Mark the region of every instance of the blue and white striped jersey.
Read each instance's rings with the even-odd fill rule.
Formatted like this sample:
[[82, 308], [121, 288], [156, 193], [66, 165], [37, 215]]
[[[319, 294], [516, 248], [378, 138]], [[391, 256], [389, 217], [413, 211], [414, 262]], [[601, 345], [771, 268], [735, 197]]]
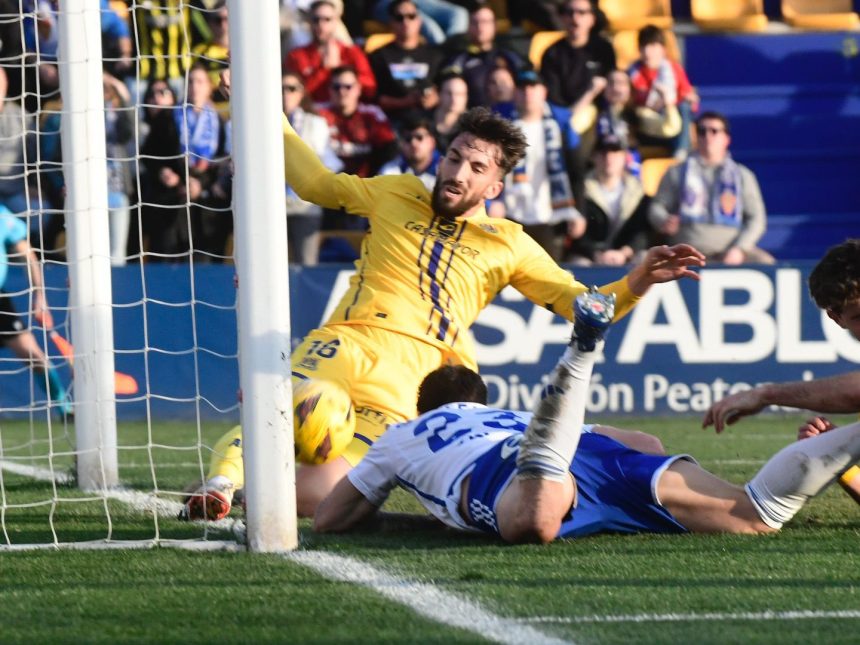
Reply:
[[493, 408], [473, 403], [453, 403], [441, 407], [405, 423], [390, 426], [362, 460], [348, 475], [350, 482], [372, 503], [378, 506], [383, 504], [394, 487], [401, 486], [413, 493], [426, 509], [445, 524], [461, 530], [476, 530], [461, 517], [458, 509], [463, 479], [471, 473], [478, 458], [496, 445], [515, 435], [516, 439], [511, 441], [511, 452], [517, 451], [521, 434], [526, 428], [532, 416], [531, 412], [518, 412]]

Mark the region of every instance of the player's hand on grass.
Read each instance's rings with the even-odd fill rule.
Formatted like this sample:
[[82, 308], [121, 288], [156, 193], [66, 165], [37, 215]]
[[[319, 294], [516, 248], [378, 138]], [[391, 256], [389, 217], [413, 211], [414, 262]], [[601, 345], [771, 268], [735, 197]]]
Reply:
[[691, 245], [685, 244], [678, 244], [673, 246], [662, 245], [650, 248], [642, 262], [633, 269], [628, 276], [628, 283], [634, 294], [642, 296], [651, 285], [673, 281], [685, 277], [698, 280], [700, 276], [691, 269], [705, 266], [705, 256]]
[[743, 417], [758, 413], [766, 404], [761, 387], [730, 395], [713, 404], [706, 413], [701, 427], [706, 428], [713, 425], [717, 433], [721, 433], [727, 425], [732, 425]]
[[798, 428], [797, 439], [801, 440], [809, 438], [830, 430], [837, 427], [826, 418], [817, 416], [808, 420]]

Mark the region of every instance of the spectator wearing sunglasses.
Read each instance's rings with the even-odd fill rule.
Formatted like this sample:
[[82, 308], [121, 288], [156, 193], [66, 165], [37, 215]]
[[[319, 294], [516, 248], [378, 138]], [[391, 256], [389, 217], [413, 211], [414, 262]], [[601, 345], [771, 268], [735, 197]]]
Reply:
[[[416, 7], [422, 17], [420, 33], [429, 43], [437, 45], [445, 43], [447, 39], [454, 35], [466, 32], [468, 25], [468, 10], [462, 6], [457, 6], [462, 2], [450, 2], [446, 0], [413, 0], [412, 4]], [[374, 18], [381, 22], [385, 22], [391, 11], [391, 6], [397, 3], [390, 0], [383, 0], [376, 3], [374, 10]]]
[[428, 111], [435, 108], [439, 100], [438, 93], [433, 83], [441, 67], [443, 56], [440, 48], [423, 43], [420, 35], [421, 17], [413, 0], [394, 0], [389, 6], [390, 25], [395, 37], [393, 42], [373, 52], [369, 59], [378, 83], [378, 103], [392, 121], [397, 122], [404, 118], [412, 111]]
[[565, 36], [546, 50], [542, 59], [540, 71], [547, 87], [547, 99], [550, 103], [568, 108], [572, 115], [572, 123], [581, 140], [570, 160], [569, 168], [572, 175], [581, 178], [585, 176], [597, 135], [598, 107], [608, 83], [607, 77], [616, 67], [616, 57], [611, 43], [599, 35], [601, 14], [598, 9], [596, 0], [565, 0], [557, 10], [564, 26]]
[[332, 146], [344, 165], [344, 172], [362, 177], [369, 177], [375, 175], [381, 166], [396, 154], [395, 135], [388, 119], [378, 106], [360, 102], [360, 88], [356, 70], [349, 66], [342, 66], [332, 71], [329, 89], [330, 101], [320, 105], [319, 113], [328, 122], [332, 138]]
[[348, 65], [355, 69], [360, 87], [361, 98], [366, 101], [372, 100], [376, 93], [377, 83], [369, 62], [362, 50], [357, 46], [344, 43], [336, 38], [336, 30], [340, 17], [334, 3], [329, 0], [318, 0], [310, 5], [310, 19], [312, 42], [304, 46], [290, 50], [284, 61], [284, 68], [299, 75], [308, 94], [315, 103], [325, 102], [329, 97], [329, 83], [333, 69]]
[[[361, 103], [357, 74], [354, 68], [345, 65], [332, 71], [330, 86], [330, 102], [320, 106], [319, 112], [329, 124], [332, 148], [343, 164], [343, 172], [365, 178], [375, 176], [384, 164], [396, 155], [396, 137], [387, 117], [378, 106]], [[356, 217], [342, 210], [323, 209], [322, 231], [364, 231], [367, 227], [367, 219]], [[330, 239], [321, 245], [319, 257], [321, 262], [350, 262], [358, 257], [356, 250]]]
[[[567, 0], [558, 8], [566, 36], [548, 48], [543, 56], [540, 71], [546, 83], [549, 102], [570, 108], [573, 112], [577, 129], [581, 134], [590, 128], [596, 115], [594, 104], [606, 87], [608, 74], [616, 68], [616, 57], [611, 43], [599, 34], [596, 0]], [[592, 137], [591, 145], [587, 145], [589, 155], [595, 137]]]
[[405, 119], [398, 133], [398, 142], [400, 153], [396, 158], [383, 166], [379, 174], [386, 175], [413, 174], [420, 179], [431, 193], [436, 180], [436, 171], [441, 155], [437, 148], [432, 124], [429, 119], [416, 115]]
[[731, 140], [730, 124], [725, 116], [717, 112], [708, 111], [702, 113], [696, 121], [697, 140], [695, 153], [689, 156], [686, 161], [669, 169], [661, 180], [658, 191], [650, 205], [649, 218], [652, 226], [665, 236], [669, 244], [684, 242], [695, 245], [712, 261], [733, 265], [748, 263], [773, 264], [774, 258], [756, 245], [766, 229], [766, 213], [758, 182], [752, 171], [734, 160], [729, 151]]

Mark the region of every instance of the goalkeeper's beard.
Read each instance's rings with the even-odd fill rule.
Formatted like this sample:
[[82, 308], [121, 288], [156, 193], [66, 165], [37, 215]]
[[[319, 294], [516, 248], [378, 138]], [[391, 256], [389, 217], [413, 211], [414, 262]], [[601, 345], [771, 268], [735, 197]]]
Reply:
[[455, 206], [449, 206], [443, 203], [441, 194], [444, 186], [444, 181], [437, 180], [434, 185], [432, 193], [431, 204], [433, 210], [435, 214], [447, 219], [453, 220], [462, 215], [475, 206], [478, 202], [468, 203], [467, 199], [464, 195]]

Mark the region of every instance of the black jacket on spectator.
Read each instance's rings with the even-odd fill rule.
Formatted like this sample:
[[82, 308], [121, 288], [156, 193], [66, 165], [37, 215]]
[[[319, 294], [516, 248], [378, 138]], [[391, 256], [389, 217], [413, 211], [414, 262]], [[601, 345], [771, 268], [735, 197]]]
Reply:
[[638, 180], [628, 175], [624, 178], [625, 189], [622, 196], [620, 218], [623, 223], [614, 235], [610, 235], [610, 220], [596, 180], [592, 174], [586, 178], [586, 200], [583, 212], [587, 222], [586, 231], [580, 239], [574, 241], [570, 250], [572, 254], [593, 260], [597, 252], [609, 249], [618, 249], [629, 245], [635, 252], [646, 249], [653, 244], [653, 233], [647, 217], [650, 202], [650, 198], [644, 193]]
[[616, 68], [616, 56], [611, 43], [600, 36], [594, 36], [584, 47], [575, 48], [564, 38], [555, 43], [545, 51], [541, 64], [541, 74], [546, 83], [548, 100], [555, 104], [569, 107], [576, 103], [589, 88], [593, 77], [606, 75]]
[[[433, 85], [435, 79], [440, 70], [444, 55], [439, 48], [423, 44], [411, 50], [402, 49], [395, 43], [391, 43], [371, 53], [370, 60], [372, 70], [377, 80], [377, 96], [405, 97], [413, 92], [420, 91]], [[410, 110], [390, 110], [386, 112], [392, 121], [398, 121]]]

